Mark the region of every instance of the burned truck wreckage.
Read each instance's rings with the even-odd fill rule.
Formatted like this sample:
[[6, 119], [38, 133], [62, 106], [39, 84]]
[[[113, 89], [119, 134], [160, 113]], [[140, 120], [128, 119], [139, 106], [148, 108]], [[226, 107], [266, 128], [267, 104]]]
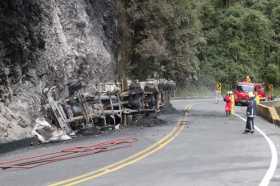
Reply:
[[168, 104], [171, 97], [175, 96], [176, 84], [174, 81], [166, 80], [162, 79], [158, 80], [151, 79], [143, 82], [133, 81], [101, 83], [93, 86], [91, 91], [85, 91], [81, 81], [75, 81], [67, 84], [65, 90], [61, 94], [58, 87], [54, 86], [50, 88], [46, 88], [44, 91], [45, 102], [42, 106], [42, 112], [45, 118], [40, 118], [36, 120], [36, 124], [32, 133], [40, 142], [44, 143], [52, 141], [67, 140], [74, 136], [79, 132], [92, 128], [99, 130], [110, 129], [117, 129], [128, 124], [128, 118], [137, 115], [147, 116], [153, 113], [158, 113], [162, 107]]

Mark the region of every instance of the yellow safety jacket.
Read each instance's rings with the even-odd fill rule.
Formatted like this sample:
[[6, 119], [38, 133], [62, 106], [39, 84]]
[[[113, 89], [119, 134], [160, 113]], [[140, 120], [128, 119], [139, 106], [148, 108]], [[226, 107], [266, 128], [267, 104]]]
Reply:
[[259, 95], [256, 95], [255, 100], [256, 100], [256, 104], [260, 104], [260, 99]]

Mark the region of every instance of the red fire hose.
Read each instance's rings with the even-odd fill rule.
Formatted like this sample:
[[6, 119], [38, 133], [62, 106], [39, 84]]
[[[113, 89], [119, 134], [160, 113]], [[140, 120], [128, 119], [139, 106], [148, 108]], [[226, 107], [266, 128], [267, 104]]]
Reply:
[[78, 146], [64, 149], [60, 151], [52, 153], [43, 154], [35, 156], [26, 157], [18, 159], [0, 162], [0, 168], [5, 169], [15, 168], [26, 169], [34, 168], [40, 166], [60, 161], [72, 159], [91, 155], [99, 153], [118, 149], [128, 147], [130, 147], [132, 143], [136, 142], [137, 140], [136, 138], [132, 138], [126, 137], [128, 138], [121, 138], [109, 141], [107, 141], [87, 146]]

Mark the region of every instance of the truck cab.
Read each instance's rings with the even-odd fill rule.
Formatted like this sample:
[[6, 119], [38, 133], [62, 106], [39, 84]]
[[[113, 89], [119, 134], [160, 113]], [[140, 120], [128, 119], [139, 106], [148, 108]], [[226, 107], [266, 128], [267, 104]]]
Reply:
[[242, 105], [248, 104], [247, 103], [249, 99], [249, 97], [248, 93], [250, 92], [254, 92], [254, 85], [253, 83], [249, 83], [239, 82], [236, 86], [234, 91], [235, 103], [237, 105], [241, 104]]
[[248, 103], [249, 97], [248, 93], [251, 92], [256, 92], [258, 95], [261, 101], [263, 101], [266, 99], [266, 95], [262, 84], [260, 83], [256, 83], [238, 82], [234, 90], [235, 102], [236, 105], [245, 105]]

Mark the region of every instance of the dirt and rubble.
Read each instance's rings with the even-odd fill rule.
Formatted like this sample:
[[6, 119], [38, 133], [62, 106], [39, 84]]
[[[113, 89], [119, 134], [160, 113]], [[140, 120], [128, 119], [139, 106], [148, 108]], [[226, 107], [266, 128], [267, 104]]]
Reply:
[[161, 108], [159, 113], [146, 114], [138, 115], [134, 116], [136, 117], [131, 117], [129, 121], [129, 125], [131, 126], [144, 127], [152, 127], [160, 125], [163, 125], [167, 123], [167, 120], [162, 116], [170, 115], [174, 115], [174, 114], [178, 115], [182, 115], [184, 113], [182, 112], [177, 110], [171, 105], [173, 104], [168, 104]]
[[32, 128], [32, 127], [29, 123], [30, 119], [29, 116], [24, 113], [24, 108], [25, 110], [27, 106], [23, 103], [13, 104], [9, 107], [7, 107], [2, 103], [0, 103], [0, 143], [4, 143], [10, 141], [16, 140], [20, 138], [26, 138], [31, 136], [30, 130], [31, 132]]

